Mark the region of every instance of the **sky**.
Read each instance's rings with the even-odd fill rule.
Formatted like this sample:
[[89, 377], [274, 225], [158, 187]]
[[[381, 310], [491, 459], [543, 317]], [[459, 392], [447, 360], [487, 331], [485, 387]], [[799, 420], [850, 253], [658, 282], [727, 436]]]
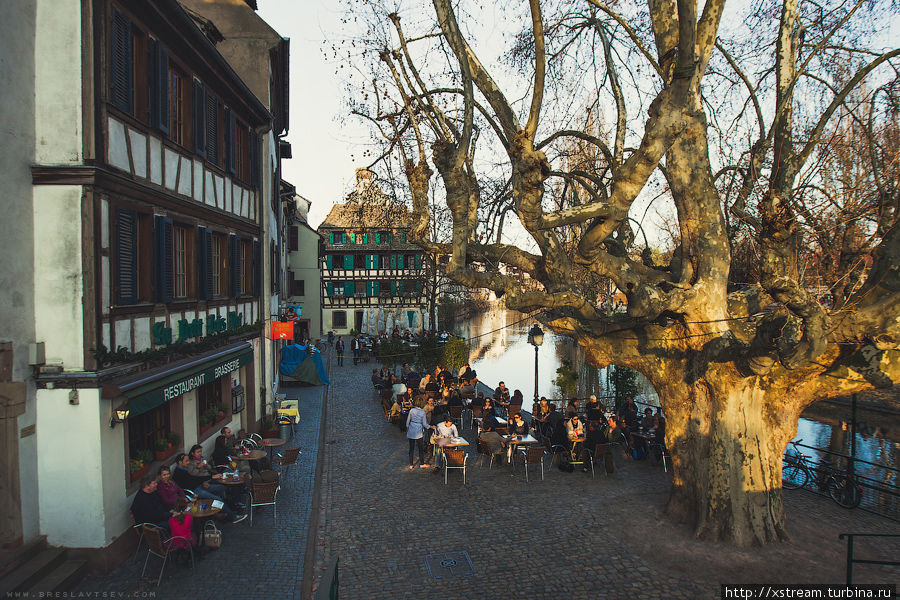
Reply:
[[258, 0], [258, 14], [280, 34], [290, 39], [290, 130], [287, 138], [292, 146], [292, 159], [283, 161], [283, 178], [296, 186], [298, 194], [311, 201], [310, 224], [315, 227], [323, 220], [334, 202], [342, 201], [355, 182], [355, 169], [363, 165], [361, 159], [354, 160], [351, 155], [360, 153], [360, 144], [368, 140], [368, 131], [361, 125], [350, 120], [342, 122], [343, 97], [342, 83], [336, 73], [336, 62], [324, 60], [323, 42], [329, 34], [341, 32], [340, 17], [342, 13], [339, 3], [333, 0]]

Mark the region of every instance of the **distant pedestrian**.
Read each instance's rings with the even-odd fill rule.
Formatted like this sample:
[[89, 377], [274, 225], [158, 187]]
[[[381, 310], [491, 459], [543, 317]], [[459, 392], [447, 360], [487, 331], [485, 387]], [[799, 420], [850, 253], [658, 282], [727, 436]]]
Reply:
[[415, 406], [409, 411], [406, 423], [407, 429], [407, 437], [409, 445], [409, 469], [414, 470], [414, 452], [417, 447], [418, 449], [420, 468], [427, 468], [431, 465], [425, 462], [423, 434], [425, 430], [431, 428], [428, 424], [426, 414], [422, 407], [423, 403], [418, 399]]
[[343, 366], [344, 344], [343, 339], [342, 341], [342, 336], [338, 336], [337, 340], [335, 344], [335, 348], [338, 364], [338, 366]]
[[352, 341], [351, 345], [353, 356], [353, 364], [357, 366], [360, 355], [360, 344], [359, 337], [355, 336]]
[[333, 331], [329, 331], [328, 334], [328, 341], [329, 347], [333, 347], [334, 343], [334, 340], [335, 336]]

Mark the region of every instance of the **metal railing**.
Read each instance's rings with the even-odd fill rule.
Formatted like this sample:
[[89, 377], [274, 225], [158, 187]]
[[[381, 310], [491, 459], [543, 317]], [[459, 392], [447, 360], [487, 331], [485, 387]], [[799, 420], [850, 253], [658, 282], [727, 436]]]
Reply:
[[[869, 471], [879, 470], [896, 474], [900, 473], [900, 469], [869, 461], [842, 453], [797, 442], [796, 447], [812, 450], [828, 456], [823, 460], [835, 467], [841, 467], [841, 461], [845, 461], [847, 466], [846, 471], [852, 475], [857, 484], [870, 492], [863, 494], [863, 504], [858, 508], [895, 520], [900, 520], [900, 489], [895, 485], [886, 484], [874, 478], [860, 473], [856, 465], [866, 465]], [[815, 471], [817, 476], [821, 474], [822, 468], [814, 462], [809, 465], [811, 469]], [[805, 488], [816, 493], [825, 494], [812, 485]], [[879, 510], [879, 503], [887, 506], [887, 510]]]
[[900, 538], [900, 534], [882, 534], [860, 533], [840, 533], [839, 539], [847, 539], [846, 580], [847, 586], [852, 585], [853, 569], [853, 564], [869, 564], [891, 566], [900, 566], [900, 562], [896, 561], [883, 561], [867, 559], [858, 559], [854, 558], [854, 539], [858, 537], [889, 538]]

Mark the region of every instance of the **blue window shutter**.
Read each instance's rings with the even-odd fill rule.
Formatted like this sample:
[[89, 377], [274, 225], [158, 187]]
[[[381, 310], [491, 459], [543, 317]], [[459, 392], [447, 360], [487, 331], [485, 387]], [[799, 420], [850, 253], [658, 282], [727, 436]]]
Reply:
[[197, 284], [198, 298], [202, 300], [208, 299], [210, 294], [207, 284], [209, 273], [209, 262], [210, 258], [208, 252], [209, 249], [207, 243], [210, 236], [209, 230], [204, 227], [198, 227], [197, 276], [198, 274]]
[[257, 188], [261, 187], [260, 175], [261, 171], [261, 163], [259, 138], [255, 131], [250, 128], [249, 137], [249, 149], [250, 171], [250, 183], [252, 187]]
[[218, 133], [219, 129], [218, 116], [218, 100], [216, 96], [206, 91], [204, 103], [205, 115], [205, 128], [206, 158], [211, 162], [218, 165], [220, 156], [220, 150], [218, 146]]
[[114, 9], [113, 13], [111, 41], [111, 103], [119, 109], [129, 113], [133, 113], [133, 44], [131, 22], [121, 13]]
[[192, 113], [192, 124], [194, 143], [194, 151], [201, 157], [205, 157], [205, 134], [206, 130], [205, 121], [205, 93], [202, 85], [199, 81], [193, 80]]
[[241, 245], [240, 238], [232, 234], [229, 239], [230, 253], [230, 268], [231, 276], [230, 283], [231, 291], [230, 296], [235, 298], [240, 295], [241, 271], [240, 251]]
[[159, 303], [167, 303], [172, 301], [174, 281], [173, 273], [174, 267], [173, 247], [174, 227], [172, 219], [161, 216], [155, 216], [155, 243], [155, 300]]
[[262, 285], [261, 252], [261, 246], [259, 241], [254, 241], [253, 246], [253, 254], [252, 258], [253, 260], [253, 295], [258, 297], [261, 293]]
[[159, 41], [151, 38], [149, 42], [150, 55], [148, 68], [149, 74], [150, 125], [165, 134], [169, 134], [168, 123], [168, 54], [163, 44]]
[[117, 219], [115, 232], [116, 252], [115, 256], [116, 274], [116, 303], [123, 305], [135, 304], [137, 300], [137, 217], [135, 211], [121, 208], [117, 212]]

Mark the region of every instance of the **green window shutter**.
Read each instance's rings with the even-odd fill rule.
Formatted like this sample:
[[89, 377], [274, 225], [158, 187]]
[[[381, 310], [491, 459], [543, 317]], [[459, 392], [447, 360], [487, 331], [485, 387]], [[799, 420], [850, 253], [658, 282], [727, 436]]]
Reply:
[[341, 242], [342, 244], [346, 244], [347, 242], [347, 235], [346, 233], [342, 233], [341, 236]]
[[331, 232], [329, 234], [329, 242], [330, 244], [334, 244], [334, 234], [335, 233]]
[[398, 281], [391, 281], [390, 284], [391, 291], [390, 292], [392, 297], [396, 296], [397, 294]]
[[373, 295], [377, 296], [380, 295], [380, 283], [379, 281], [375, 281], [374, 283], [373, 281]]
[[407, 238], [407, 234], [405, 232], [401, 232], [400, 237], [401, 244], [402, 243], [406, 243]]
[[415, 268], [418, 269], [422, 269], [422, 256], [421, 254], [417, 254], [416, 256], [415, 254]]
[[393, 233], [388, 233], [388, 244], [393, 244], [394, 242], [394, 237]]
[[347, 297], [352, 297], [355, 292], [355, 286], [354, 282], [350, 281], [344, 283], [344, 295]]
[[350, 236], [350, 242], [351, 244], [355, 244], [356, 242], [356, 235], [355, 233], [351, 233]]
[[373, 285], [371, 281], [367, 281], [366, 284], [366, 296], [371, 298], [373, 289]]
[[380, 244], [381, 242], [381, 234], [380, 232], [376, 232], [375, 237], [375, 242], [376, 244]]
[[333, 255], [328, 254], [330, 255], [326, 255], [326, 268], [330, 271], [333, 267]]
[[397, 259], [396, 255], [391, 255], [390, 258], [390, 267], [393, 269], [397, 268]]
[[397, 268], [402, 269], [404, 269], [404, 256], [402, 255], [398, 255], [397, 260]]
[[363, 236], [363, 244], [367, 245], [369, 242], [369, 235], [368, 233], [364, 233]]
[[353, 267], [353, 255], [344, 255], [344, 260], [343, 258], [344, 265], [344, 269], [352, 269]]
[[421, 295], [423, 291], [423, 283], [421, 280], [417, 281], [416, 282], [416, 292]]
[[331, 298], [334, 294], [334, 284], [333, 282], [330, 282], [326, 283], [326, 296]]

